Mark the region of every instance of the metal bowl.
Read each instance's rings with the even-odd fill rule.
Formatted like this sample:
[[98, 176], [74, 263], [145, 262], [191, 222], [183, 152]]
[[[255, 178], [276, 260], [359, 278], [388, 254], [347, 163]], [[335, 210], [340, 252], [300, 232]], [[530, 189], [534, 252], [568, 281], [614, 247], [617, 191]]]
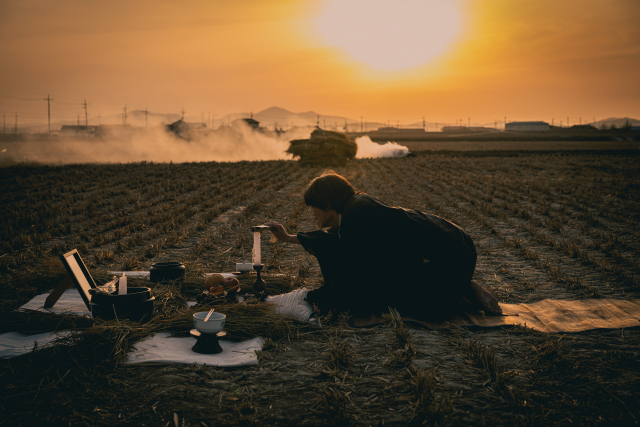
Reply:
[[159, 283], [164, 281], [181, 280], [185, 275], [185, 268], [183, 264], [179, 262], [159, 262], [153, 264], [150, 270], [150, 281], [154, 283]]
[[204, 320], [210, 312], [206, 311], [204, 312], [193, 313], [193, 319], [195, 328], [200, 332], [204, 334], [215, 334], [219, 332], [223, 329], [226, 319], [226, 315], [217, 312], [213, 312], [207, 322], [204, 322]]

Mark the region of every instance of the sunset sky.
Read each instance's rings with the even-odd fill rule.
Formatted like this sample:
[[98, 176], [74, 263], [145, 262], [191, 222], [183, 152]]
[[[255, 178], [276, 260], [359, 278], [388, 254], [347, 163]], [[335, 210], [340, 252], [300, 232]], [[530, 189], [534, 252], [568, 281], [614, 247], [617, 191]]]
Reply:
[[175, 114], [183, 109], [195, 117], [210, 111], [219, 117], [236, 112], [256, 112], [275, 105], [294, 112], [310, 111], [365, 120], [407, 123], [423, 120], [445, 122], [471, 118], [472, 123], [523, 120], [588, 121], [617, 116], [640, 117], [640, 1], [636, 0], [329, 0], [243, 0], [231, 1], [95, 0], [1, 0], [0, 7], [0, 112], [12, 118], [16, 111], [23, 122], [46, 122], [46, 94], [52, 96], [52, 120], [72, 120], [85, 111], [79, 106], [86, 98], [91, 120], [121, 113], [123, 107]]

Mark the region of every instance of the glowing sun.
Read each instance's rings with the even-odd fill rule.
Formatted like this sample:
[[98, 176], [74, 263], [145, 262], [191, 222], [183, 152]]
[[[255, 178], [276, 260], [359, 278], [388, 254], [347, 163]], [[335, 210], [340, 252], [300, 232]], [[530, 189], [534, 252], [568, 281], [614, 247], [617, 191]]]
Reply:
[[422, 65], [442, 54], [455, 39], [461, 30], [462, 18], [457, 1], [450, 0], [328, 0], [316, 21], [318, 31], [330, 45], [343, 49], [354, 59], [380, 70], [404, 70]]

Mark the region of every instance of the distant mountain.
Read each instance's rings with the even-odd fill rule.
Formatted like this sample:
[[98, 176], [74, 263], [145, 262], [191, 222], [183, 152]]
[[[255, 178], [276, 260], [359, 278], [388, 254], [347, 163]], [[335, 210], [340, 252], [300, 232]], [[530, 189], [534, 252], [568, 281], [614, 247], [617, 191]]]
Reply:
[[621, 128], [627, 125], [634, 126], [640, 126], [640, 120], [626, 117], [624, 118], [617, 118], [614, 117], [598, 121], [595, 122], [594, 126], [599, 129], [603, 128], [604, 125], [607, 128], [611, 128], [612, 125], [615, 125], [616, 128]]
[[[347, 123], [350, 131], [360, 130], [360, 121], [342, 116], [325, 115], [310, 111], [298, 113], [292, 112], [282, 108], [273, 106], [252, 115], [253, 118], [259, 122], [261, 127], [272, 129], [277, 126], [278, 128], [289, 129], [293, 127], [303, 127], [320, 125], [320, 127], [332, 130], [344, 131], [345, 122]], [[247, 118], [251, 117], [251, 113], [234, 113], [223, 117], [215, 122], [214, 128], [221, 124], [227, 124], [239, 118]]]

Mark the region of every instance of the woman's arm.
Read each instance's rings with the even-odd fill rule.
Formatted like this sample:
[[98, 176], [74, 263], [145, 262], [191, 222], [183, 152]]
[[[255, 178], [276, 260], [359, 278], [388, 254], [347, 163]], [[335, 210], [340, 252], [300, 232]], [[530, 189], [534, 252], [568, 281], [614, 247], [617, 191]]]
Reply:
[[274, 222], [268, 222], [263, 224], [273, 228], [269, 229], [277, 239], [289, 243], [300, 244], [297, 235], [289, 235], [285, 229], [281, 224]]

